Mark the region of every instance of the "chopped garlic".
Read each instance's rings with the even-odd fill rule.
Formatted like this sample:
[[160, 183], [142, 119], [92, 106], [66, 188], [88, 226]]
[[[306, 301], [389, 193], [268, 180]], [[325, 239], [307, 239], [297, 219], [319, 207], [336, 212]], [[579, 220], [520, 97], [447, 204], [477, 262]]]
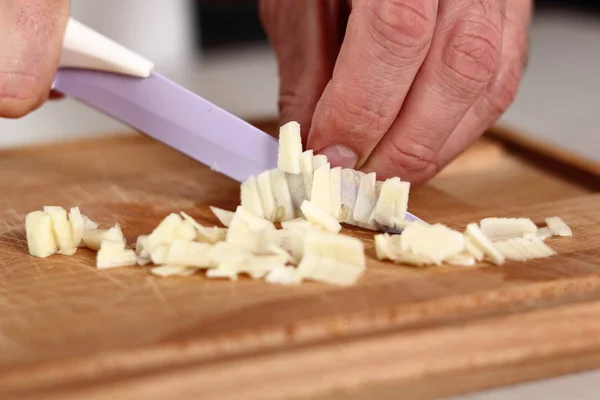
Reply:
[[321, 155], [315, 155], [314, 154], [312, 164], [313, 162], [313, 170], [315, 171], [325, 165], [328, 164], [328, 160], [326, 155], [319, 154]]
[[[314, 171], [313, 179], [313, 183], [310, 200], [317, 207], [328, 215], [332, 215], [332, 209], [330, 187], [330, 164], [326, 163]], [[337, 219], [337, 215], [333, 217]]]
[[338, 218], [341, 222], [352, 224], [356, 223], [353, 216], [358, 190], [360, 183], [360, 177], [362, 173], [351, 169], [342, 169], [341, 176], [341, 209]]
[[477, 263], [476, 262], [475, 258], [471, 255], [463, 252], [463, 253], [456, 254], [447, 258], [445, 261], [450, 264], [460, 266], [473, 266]]
[[360, 239], [349, 236], [330, 233], [328, 232], [308, 231], [304, 239], [304, 255], [311, 254], [315, 254], [321, 257], [325, 257], [360, 266], [366, 266], [366, 261], [364, 251], [364, 244]]
[[375, 235], [374, 240], [376, 255], [379, 260], [394, 260], [395, 252], [392, 244], [390, 235], [387, 232], [382, 234]]
[[310, 195], [312, 190], [313, 172], [314, 174], [313, 161], [314, 156], [312, 150], [307, 150], [302, 153], [300, 157], [300, 161], [301, 173], [303, 179], [305, 192], [307, 200], [310, 200]]
[[142, 257], [146, 257], [149, 255], [148, 246], [148, 235], [139, 235], [136, 241], [135, 250], [135, 251], [137, 255]]
[[123, 241], [103, 240], [97, 254], [96, 265], [98, 269], [112, 268], [130, 266], [136, 265], [136, 256], [135, 251], [129, 249], [125, 249], [125, 245]]
[[70, 222], [72, 240], [71, 245], [73, 247], [79, 247], [82, 241], [82, 238], [85, 227], [84, 219], [80, 211], [79, 207], [72, 207], [69, 211], [69, 224]]
[[329, 190], [330, 195], [331, 213], [332, 216], [339, 220], [340, 215], [341, 211], [341, 181], [342, 167], [335, 167], [330, 169], [329, 183], [330, 187]]
[[64, 208], [57, 206], [44, 206], [43, 209], [51, 218], [52, 222], [52, 227], [59, 250], [67, 250], [73, 248], [73, 238], [70, 224], [67, 218], [67, 213]]
[[273, 221], [277, 220], [277, 211], [274, 198], [273, 191], [271, 186], [270, 171], [265, 171], [257, 176], [257, 180], [258, 190], [261, 201], [262, 208], [266, 219]]
[[410, 182], [404, 182], [397, 178], [393, 178], [385, 181], [381, 186], [381, 190], [371, 216], [370, 219], [382, 225], [390, 227], [394, 227], [396, 218], [400, 220], [404, 220], [407, 210], [410, 186]]
[[543, 228], [539, 228], [536, 233], [535, 236], [541, 239], [542, 240], [544, 240], [553, 236], [553, 234], [549, 227], [541, 227]]
[[287, 285], [301, 284], [302, 278], [298, 275], [296, 269], [292, 267], [284, 266], [277, 266], [269, 271], [265, 278], [266, 282], [274, 284]]
[[481, 249], [475, 245], [473, 241], [470, 237], [466, 237], [465, 240], [465, 250], [472, 256], [473, 256], [476, 261], [481, 261], [484, 259], [485, 255]]
[[402, 233], [400, 241], [402, 251], [411, 253], [415, 255], [424, 257], [439, 265], [447, 258], [460, 253], [465, 249], [465, 240], [463, 234], [453, 230], [441, 224], [436, 224], [431, 226], [418, 222], [413, 222], [405, 227]]
[[227, 210], [222, 209], [212, 206], [210, 206], [210, 208], [213, 213], [217, 218], [225, 227], [229, 227], [230, 224], [233, 218], [235, 213]]
[[540, 239], [536, 237], [530, 238], [514, 238], [494, 243], [497, 249], [508, 259], [514, 261], [524, 261], [532, 259], [549, 257], [555, 255], [556, 253]]
[[235, 216], [228, 230], [226, 238], [226, 242], [243, 248], [252, 253], [258, 252], [261, 246], [261, 238], [262, 232], [251, 229], [250, 225], [242, 217]]
[[28, 248], [30, 254], [36, 257], [45, 258], [57, 252], [58, 248], [52, 227], [52, 220], [49, 214], [43, 211], [34, 211], [27, 214], [25, 223]]
[[262, 255], [260, 256], [255, 256], [241, 263], [239, 263], [231, 267], [235, 268], [238, 274], [244, 273], [248, 275], [253, 279], [259, 279], [263, 278], [271, 271], [276, 268], [280, 268], [285, 266], [287, 257], [284, 257], [276, 255]]
[[265, 218], [264, 210], [262, 208], [262, 204], [260, 196], [256, 176], [251, 176], [244, 181], [241, 185], [241, 206], [261, 218]]
[[208, 256], [214, 265], [217, 265], [227, 263], [234, 263], [241, 262], [247, 259], [252, 257], [252, 253], [243, 247], [231, 243], [225, 242], [219, 242], [211, 247], [211, 248], [208, 252]]
[[365, 224], [369, 224], [371, 221], [371, 217], [376, 201], [375, 195], [376, 173], [371, 173], [362, 176], [357, 194], [357, 197], [353, 215], [355, 221]]
[[495, 241], [518, 237], [528, 234], [535, 234], [537, 230], [537, 226], [529, 218], [485, 218], [480, 221], [480, 227], [481, 231], [487, 238], [493, 242]]
[[238, 281], [238, 274], [237, 265], [232, 263], [224, 263], [219, 265], [217, 268], [214, 268], [207, 270], [206, 275], [209, 278], [227, 278], [233, 281]]
[[300, 206], [307, 197], [305, 190], [303, 175], [299, 174], [298, 175], [286, 173], [286, 178], [288, 185], [292, 202], [292, 204], [295, 214], [299, 213]]
[[192, 275], [197, 271], [193, 268], [188, 268], [184, 266], [162, 265], [162, 266], [151, 268], [150, 272], [154, 275], [162, 277], [179, 276], [188, 276]]
[[[181, 224], [183, 219], [177, 214], [171, 213], [161, 221], [157, 227], [151, 233], [148, 238], [148, 246], [149, 250], [163, 244], [168, 244], [174, 240], [175, 233]], [[85, 233], [84, 235], [84, 242], [85, 240]]]
[[558, 236], [568, 237], [572, 236], [572, 229], [559, 217], [555, 216], [551, 217], [545, 219], [545, 221], [552, 234]]
[[291, 174], [300, 174], [300, 163], [299, 158], [302, 152], [302, 145], [300, 124], [298, 122], [292, 121], [280, 127], [278, 153], [278, 169]]
[[117, 223], [115, 226], [109, 229], [96, 229], [84, 230], [82, 240], [85, 246], [93, 250], [99, 250], [101, 245], [102, 241], [106, 240], [122, 242], [125, 245], [125, 238], [122, 232], [119, 224]]
[[465, 233], [468, 237], [472, 239], [473, 243], [489, 257], [494, 264], [499, 265], [504, 264], [505, 259], [504, 255], [495, 248], [493, 243], [484, 235], [476, 223], [472, 223], [467, 226]]
[[167, 260], [167, 257], [169, 252], [170, 246], [172, 242], [171, 243], [167, 243], [159, 245], [155, 247], [150, 250], [150, 258], [153, 263], [158, 265], [161, 264], [165, 264]]
[[321, 256], [315, 253], [309, 253], [304, 256], [298, 266], [297, 273], [301, 278], [313, 280], [341, 286], [349, 286], [355, 284], [364, 272], [365, 268], [364, 266], [342, 261], [332, 258]]
[[185, 221], [193, 226], [194, 230], [193, 234], [191, 239], [179, 238], [181, 239], [190, 241], [195, 239], [196, 241], [208, 243], [213, 244], [225, 240], [227, 232], [227, 228], [213, 227], [209, 228], [205, 227], [198, 223], [195, 219], [183, 212], [181, 214]]
[[230, 228], [236, 218], [240, 218], [248, 224], [250, 229], [254, 231], [271, 230], [275, 230], [275, 226], [272, 222], [258, 216], [242, 206], [238, 206], [234, 216], [229, 227]]
[[[173, 240], [178, 240], [191, 241], [195, 239], [197, 234], [194, 224], [195, 221], [193, 220], [185, 220], [180, 223], [173, 233]], [[181, 213], [184, 214], [186, 213]]]
[[82, 215], [82, 216], [84, 223], [84, 230], [95, 229], [99, 228], [99, 224], [91, 219], [84, 215]]
[[301, 206], [301, 210], [305, 216], [308, 221], [316, 225], [323, 227], [325, 230], [336, 233], [340, 231], [342, 227], [341, 226], [337, 219], [326, 213], [320, 209], [314, 204], [306, 199]]
[[275, 221], [279, 222], [295, 218], [294, 217], [294, 207], [292, 203], [292, 200], [285, 173], [282, 171], [276, 169], [270, 171], [270, 176], [277, 213]]
[[178, 265], [197, 268], [208, 268], [214, 266], [209, 254], [212, 247], [209, 243], [189, 242], [177, 240], [172, 242], [167, 253], [165, 263], [171, 265]]

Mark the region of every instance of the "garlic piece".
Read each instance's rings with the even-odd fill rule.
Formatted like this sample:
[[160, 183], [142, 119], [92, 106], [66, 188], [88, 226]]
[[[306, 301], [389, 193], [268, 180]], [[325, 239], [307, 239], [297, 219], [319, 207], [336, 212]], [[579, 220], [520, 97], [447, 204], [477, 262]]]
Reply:
[[311, 202], [305, 199], [301, 206], [301, 210], [307, 220], [313, 224], [320, 226], [324, 229], [328, 231], [336, 233], [343, 229], [337, 219], [326, 213]]
[[300, 156], [302, 152], [301, 131], [299, 123], [294, 121], [291, 121], [280, 127], [278, 153], [278, 169], [291, 174], [300, 174]]
[[233, 218], [235, 213], [230, 211], [219, 208], [212, 206], [210, 206], [210, 208], [213, 213], [221, 223], [222, 224], [226, 227], [228, 227], [231, 222]]
[[546, 224], [553, 235], [559, 236], [568, 237], [572, 236], [572, 231], [570, 227], [558, 216], [553, 216], [555, 217], [550, 217], [545, 219]]
[[52, 227], [52, 219], [45, 211], [34, 211], [27, 214], [25, 223], [28, 248], [30, 256], [31, 255], [36, 257], [45, 258], [57, 252], [58, 248]]

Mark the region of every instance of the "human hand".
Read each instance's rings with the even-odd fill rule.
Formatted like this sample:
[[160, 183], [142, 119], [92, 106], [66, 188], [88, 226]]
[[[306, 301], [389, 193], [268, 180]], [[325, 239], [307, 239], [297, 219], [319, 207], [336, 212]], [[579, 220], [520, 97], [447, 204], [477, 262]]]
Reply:
[[52, 82], [55, 75], [60, 56], [63, 37], [70, 11], [70, 0], [0, 0], [0, 117], [17, 118], [23, 116], [36, 109], [48, 99]]
[[304, 142], [317, 153], [326, 154], [332, 164], [378, 173], [378, 180], [396, 176], [418, 184], [430, 179], [486, 130], [508, 107], [514, 99], [526, 61], [528, 28], [534, 0], [261, 0], [261, 19], [277, 55], [280, 78], [280, 123], [296, 120], [301, 123]]

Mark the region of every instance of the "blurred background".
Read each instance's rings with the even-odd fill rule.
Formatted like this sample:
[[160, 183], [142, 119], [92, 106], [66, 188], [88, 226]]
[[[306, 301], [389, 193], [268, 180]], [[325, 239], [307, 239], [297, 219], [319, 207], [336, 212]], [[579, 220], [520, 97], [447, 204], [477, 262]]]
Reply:
[[[85, 0], [72, 0], [72, 13], [75, 18], [153, 60], [159, 71], [224, 108], [243, 118], [253, 120], [277, 117], [277, 89], [278, 85], [276, 63], [258, 19], [257, 1], [250, 0], [206, 1], [184, 0], [104, 0], [100, 2]], [[519, 129], [530, 135], [548, 140], [600, 163], [600, 146], [596, 140], [600, 134], [597, 121], [600, 110], [600, 2], [592, 0], [538, 0], [531, 32], [530, 60], [517, 100], [499, 122]], [[31, 115], [19, 120], [0, 120], [0, 147], [12, 147], [65, 139], [119, 132], [127, 132], [128, 128], [72, 100], [49, 103]]]

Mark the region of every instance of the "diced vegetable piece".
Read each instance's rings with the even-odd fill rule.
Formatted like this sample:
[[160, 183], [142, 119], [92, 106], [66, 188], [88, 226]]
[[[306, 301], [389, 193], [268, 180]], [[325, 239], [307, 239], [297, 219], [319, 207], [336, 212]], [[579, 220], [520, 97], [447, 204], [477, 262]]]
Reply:
[[390, 227], [394, 227], [394, 223], [395, 219], [404, 220], [407, 210], [410, 186], [410, 182], [404, 182], [397, 178], [392, 178], [385, 181], [381, 186], [381, 190], [370, 219], [382, 225]]
[[572, 236], [572, 231], [570, 227], [558, 216], [553, 216], [555, 217], [551, 217], [544, 219], [547, 225], [553, 235], [568, 237]]
[[226, 242], [240, 247], [252, 253], [258, 252], [261, 246], [261, 236], [262, 232], [251, 229], [250, 225], [242, 217], [235, 216], [227, 232]]
[[262, 204], [261, 199], [259, 193], [257, 181], [256, 177], [250, 176], [246, 181], [242, 183], [241, 188], [241, 206], [261, 218], [265, 218], [265, 214], [262, 208]]
[[257, 176], [257, 182], [259, 194], [261, 201], [262, 208], [266, 219], [273, 221], [277, 221], [277, 213], [273, 191], [271, 186], [270, 171], [265, 171]]
[[122, 267], [136, 265], [136, 255], [134, 250], [129, 249], [125, 249], [125, 245], [123, 241], [103, 240], [97, 254], [96, 265], [99, 269]]
[[64, 208], [56, 206], [44, 206], [43, 209], [51, 218], [52, 222], [52, 226], [56, 242], [60, 250], [65, 250], [73, 248], [73, 240], [71, 227], [67, 218], [67, 213]]
[[341, 176], [341, 210], [338, 219], [342, 222], [350, 224], [356, 223], [353, 217], [360, 181], [360, 177], [365, 174], [351, 169], [342, 169]]
[[157, 265], [166, 263], [171, 243], [167, 243], [159, 245], [155, 247], [150, 250], [150, 257], [152, 262]]
[[331, 284], [343, 286], [349, 286], [355, 284], [364, 272], [365, 267], [352, 263], [342, 261], [332, 258], [320, 256], [314, 253], [309, 253], [304, 256], [298, 266], [297, 273], [302, 279], [308, 279]]
[[247, 259], [252, 257], [252, 253], [245, 248], [235, 244], [226, 242], [220, 242], [212, 246], [208, 253], [208, 255], [213, 264], [213, 265], [217, 265], [227, 263], [234, 263], [241, 262]]
[[465, 250], [472, 256], [473, 256], [476, 261], [481, 261], [484, 259], [485, 255], [483, 251], [478, 247], [474, 244], [473, 239], [469, 238], [471, 237], [466, 236], [465, 239]]
[[137, 255], [143, 257], [147, 257], [149, 256], [148, 245], [148, 235], [139, 235], [136, 241], [135, 250], [135, 251]]
[[161, 266], [152, 268], [151, 267], [150, 272], [154, 275], [162, 277], [179, 276], [188, 276], [193, 275], [196, 271], [196, 269], [183, 266], [166, 265]]
[[493, 243], [483, 234], [479, 227], [474, 223], [472, 223], [467, 225], [465, 233], [468, 237], [472, 239], [473, 243], [488, 256], [493, 263], [497, 265], [501, 265], [504, 264], [505, 258], [503, 254], [502, 254], [495, 248]]
[[[195, 221], [193, 220], [183, 220], [175, 230], [173, 236], [173, 240], [177, 240], [190, 241], [195, 240], [197, 233], [196, 227], [194, 225]], [[186, 213], [181, 213], [184, 214]]]
[[418, 222], [413, 222], [405, 227], [401, 236], [401, 247], [403, 251], [411, 253], [415, 255], [424, 257], [439, 265], [447, 258], [460, 253], [465, 249], [465, 240], [463, 234], [453, 230], [441, 224], [436, 224], [431, 226]]
[[85, 223], [82, 215], [80, 211], [79, 207], [72, 207], [69, 211], [69, 223], [71, 228], [71, 232], [72, 240], [71, 247], [79, 247], [82, 241], [83, 233], [85, 227]]
[[278, 153], [278, 169], [291, 174], [300, 174], [300, 156], [302, 152], [301, 130], [298, 122], [292, 121], [280, 127]]
[[[171, 213], [161, 221], [157, 227], [151, 233], [148, 238], [148, 245], [149, 251], [156, 247], [163, 244], [168, 244], [174, 240], [175, 240], [175, 233], [179, 227], [182, 222], [182, 218], [177, 214]], [[84, 242], [85, 240], [85, 233], [84, 235]]]
[[313, 162], [314, 155], [312, 150], [307, 150], [302, 153], [300, 157], [301, 174], [303, 178], [304, 186], [307, 200], [310, 200], [310, 195], [312, 190], [313, 174], [314, 173]]
[[170, 246], [167, 254], [165, 263], [169, 265], [177, 265], [198, 268], [208, 268], [214, 266], [209, 254], [212, 247], [210, 244], [205, 243], [181, 241], [182, 240], [173, 241]]
[[287, 230], [293, 229], [296, 228], [317, 229], [321, 229], [322, 227], [314, 224], [305, 219], [301, 218], [296, 218], [291, 220], [285, 221], [281, 223], [282, 229]]
[[230, 228], [236, 218], [240, 218], [246, 222], [249, 226], [249, 228], [255, 231], [268, 230], [274, 230], [275, 226], [272, 222], [260, 217], [248, 210], [242, 206], [238, 206], [236, 210], [235, 216], [230, 225]]
[[270, 171], [271, 185], [273, 192], [277, 213], [275, 221], [278, 222], [288, 220], [294, 218], [294, 206], [293, 206], [290, 192], [285, 173], [282, 171], [276, 169]]
[[229, 225], [234, 216], [235, 213], [227, 210], [222, 209], [212, 206], [210, 206], [210, 208], [213, 213], [218, 219], [225, 227], [229, 227]]
[[331, 214], [334, 218], [339, 219], [341, 212], [341, 178], [342, 168], [340, 167], [330, 168], [330, 188], [329, 190], [331, 198]]
[[319, 154], [321, 155], [314, 155], [313, 158], [313, 170], [315, 171], [320, 168], [326, 164], [328, 164], [328, 160], [326, 155]]
[[29, 252], [32, 256], [43, 258], [47, 257], [57, 252], [58, 248], [52, 227], [52, 220], [50, 215], [43, 211], [34, 211], [27, 214], [25, 223], [28, 248]]
[[[313, 180], [313, 184], [310, 199], [311, 203], [312, 203], [328, 215], [332, 215], [331, 195], [330, 190], [331, 187], [330, 182], [330, 166], [328, 162], [314, 171]], [[337, 216], [335, 216], [336, 220]]]
[[304, 257], [308, 254], [315, 254], [321, 257], [325, 257], [364, 267], [366, 264], [366, 260], [364, 252], [364, 244], [360, 239], [349, 236], [336, 234], [325, 232], [309, 231], [304, 239]]
[[238, 276], [237, 265], [232, 263], [224, 263], [219, 265], [217, 268], [214, 268], [207, 270], [206, 275], [209, 278], [225, 278], [229, 279], [233, 281], [238, 281]]
[[209, 228], [205, 227], [198, 223], [195, 219], [184, 212], [180, 212], [185, 221], [186, 222], [192, 225], [194, 229], [192, 239], [182, 239], [185, 240], [196, 240], [202, 242], [213, 244], [225, 240], [227, 232], [227, 228], [213, 227]]
[[122, 232], [119, 224], [115, 224], [115, 226], [109, 229], [96, 229], [84, 230], [82, 240], [85, 246], [93, 250], [99, 250], [102, 242], [106, 240], [121, 242], [125, 245], [125, 238]]
[[447, 258], [445, 261], [450, 264], [460, 266], [473, 266], [477, 263], [476, 262], [475, 258], [471, 255], [463, 252], [463, 253], [456, 254]]
[[376, 202], [375, 193], [376, 173], [371, 173], [362, 176], [357, 194], [357, 197], [353, 215], [355, 221], [365, 224], [369, 224], [371, 221], [371, 216]]
[[480, 221], [480, 227], [481, 231], [487, 238], [493, 242], [495, 241], [518, 237], [521, 237], [526, 234], [535, 234], [537, 230], [537, 226], [529, 218], [485, 218]]
[[544, 240], [553, 236], [553, 234], [549, 227], [541, 227], [543, 228], [539, 228], [536, 233], [535, 236], [542, 240]]
[[288, 185], [292, 202], [292, 204], [295, 214], [299, 212], [300, 207], [302, 203], [307, 197], [305, 190], [303, 175], [299, 174], [298, 175], [286, 173], [286, 178]]
[[301, 206], [301, 210], [307, 220], [312, 223], [319, 226], [328, 231], [337, 233], [341, 230], [341, 226], [337, 219], [326, 213], [311, 202], [305, 199]]
[[284, 266], [280, 265], [270, 270], [266, 276], [265, 280], [269, 283], [275, 284], [286, 285], [290, 285], [299, 284], [302, 282], [302, 278], [298, 275], [296, 269], [292, 267]]

